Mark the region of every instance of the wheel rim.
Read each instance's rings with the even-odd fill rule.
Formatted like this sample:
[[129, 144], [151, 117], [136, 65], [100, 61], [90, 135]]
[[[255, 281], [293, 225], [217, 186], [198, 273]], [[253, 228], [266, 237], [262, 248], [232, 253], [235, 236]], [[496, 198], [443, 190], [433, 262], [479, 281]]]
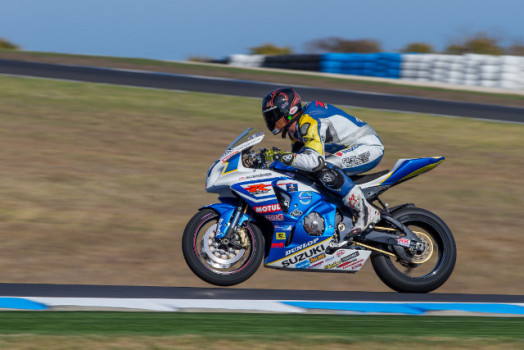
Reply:
[[432, 227], [421, 222], [405, 222], [403, 224], [410, 228], [425, 245], [425, 249], [422, 253], [414, 254], [406, 251], [411, 258], [413, 262], [407, 262], [400, 259], [390, 258], [389, 261], [399, 273], [411, 279], [425, 279], [436, 275], [442, 263], [444, 254], [443, 243], [437, 231]]
[[225, 247], [215, 240], [218, 217], [213, 215], [213, 217], [205, 218], [198, 227], [194, 234], [194, 240], [193, 242], [194, 252], [197, 258], [204, 267], [215, 273], [224, 275], [236, 273], [245, 268], [249, 263], [253, 256], [255, 246], [253, 233], [249, 227], [243, 229], [243, 232], [238, 230], [245, 235], [241, 238], [238, 233], [233, 234], [232, 240], [242, 240], [245, 244], [245, 249], [236, 249], [230, 245]]
[[434, 242], [430, 235], [429, 235], [425, 232], [419, 231], [415, 231], [414, 233], [421, 241], [424, 245], [425, 248], [423, 252], [416, 254], [412, 257], [412, 262], [416, 264], [422, 264], [430, 260], [433, 254], [434, 248], [435, 243]]
[[228, 247], [226, 251], [215, 238], [217, 225], [215, 224], [208, 229], [204, 235], [203, 239], [201, 241], [201, 248], [202, 256], [206, 261], [207, 263], [216, 268], [223, 269], [228, 269], [241, 259], [245, 252], [245, 249], [236, 249], [232, 247]]

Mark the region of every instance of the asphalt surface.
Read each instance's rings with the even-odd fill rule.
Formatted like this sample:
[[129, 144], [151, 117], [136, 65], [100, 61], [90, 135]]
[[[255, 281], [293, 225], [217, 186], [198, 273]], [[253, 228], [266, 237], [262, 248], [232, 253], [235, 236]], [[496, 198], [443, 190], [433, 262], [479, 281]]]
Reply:
[[[458, 294], [431, 293], [427, 294], [413, 294], [366, 292], [350, 292], [299, 290], [210, 288], [135, 286], [72, 285], [62, 284], [13, 284], [5, 283], [0, 285], [0, 296], [37, 297], [84, 297], [129, 298], [214, 299], [277, 300], [313, 300], [358, 301], [413, 302], [491, 302], [524, 303], [524, 296], [514, 295]], [[4, 74], [123, 85], [164, 89], [225, 94], [260, 98], [279, 85], [266, 83], [191, 76], [90, 67], [69, 66], [8, 60], [0, 59], [0, 74]], [[520, 108], [466, 103], [371, 93], [301, 87], [297, 89], [305, 100], [325, 100], [331, 103], [363, 107], [454, 116], [460, 116], [511, 122], [524, 122], [524, 109]]]
[[373, 301], [396, 302], [441, 302], [512, 303], [524, 303], [524, 296], [520, 295], [465, 294], [452, 294], [440, 293], [418, 294], [387, 292], [354, 292], [307, 290], [252, 289], [223, 288], [160, 287], [150, 286], [84, 285], [52, 284], [11, 284], [5, 283], [0, 285], [0, 296], [37, 297], [79, 297], [102, 298], [146, 298], [179, 299], [219, 299], [242, 300], [302, 300], [317, 301], [321, 300], [340, 301]]
[[[71, 66], [0, 59], [0, 74], [4, 74], [101, 83], [186, 91], [193, 91], [262, 98], [267, 92], [280, 86], [275, 84], [258, 82], [173, 74], [152, 72], [134, 71], [93, 67]], [[524, 108], [468, 103], [393, 95], [309, 87], [298, 87], [297, 90], [304, 100], [325, 100], [332, 104], [401, 111], [424, 113], [451, 116], [458, 116], [520, 123], [524, 122]]]

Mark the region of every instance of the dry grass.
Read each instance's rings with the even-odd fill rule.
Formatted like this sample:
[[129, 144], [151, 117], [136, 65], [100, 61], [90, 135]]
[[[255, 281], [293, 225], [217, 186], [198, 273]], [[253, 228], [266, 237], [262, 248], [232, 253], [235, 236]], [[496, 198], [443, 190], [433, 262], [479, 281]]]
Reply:
[[[2, 282], [153, 285], [164, 286], [209, 286], [195, 277], [187, 267], [181, 254], [180, 239], [185, 224], [200, 206], [216, 201], [215, 196], [204, 192], [203, 186], [207, 169], [233, 137], [248, 126], [263, 128], [257, 99], [33, 79], [0, 76], [0, 195], [4, 204], [0, 210], [0, 233], [4, 239], [0, 265], [3, 275]], [[520, 268], [523, 260], [521, 251], [524, 247], [522, 206], [524, 193], [523, 153], [524, 127], [520, 125], [360, 109], [351, 111], [372, 125], [379, 133], [386, 147], [386, 156], [380, 168], [391, 167], [397, 158], [444, 155], [448, 160], [434, 171], [389, 191], [384, 197], [392, 205], [410, 201], [436, 212], [449, 224], [457, 240], [459, 257], [455, 273], [439, 291], [444, 292], [521, 294], [524, 287], [524, 270]], [[358, 275], [293, 273], [264, 269], [238, 287], [388, 291], [367, 265]], [[281, 139], [268, 136], [263, 145], [288, 146]]]
[[[232, 339], [228, 340], [207, 338], [195, 335], [171, 336], [141, 336], [137, 335], [117, 336], [71, 336], [31, 335], [24, 334], [20, 335], [0, 335], [0, 345], [1, 349], [18, 350], [39, 350], [43, 349], [64, 350], [96, 349], [105, 350], [114, 350], [118, 349], [135, 350], [201, 349], [227, 350], [232, 349], [258, 349], [262, 350], [281, 349], [301, 349], [314, 347], [325, 347], [331, 349], [377, 350], [384, 349], [401, 350], [407, 347], [435, 350], [440, 349], [460, 349], [493, 350], [503, 348], [508, 350], [517, 349], [522, 349], [522, 342], [512, 341], [489, 340], [477, 338], [460, 339], [456, 337], [447, 337], [417, 338], [409, 340], [397, 338], [393, 341], [389, 338], [381, 340], [367, 340], [360, 338], [353, 340], [336, 341], [331, 337], [304, 336], [301, 340], [277, 340], [266, 337], [262, 339]], [[275, 335], [277, 339], [282, 337]]]

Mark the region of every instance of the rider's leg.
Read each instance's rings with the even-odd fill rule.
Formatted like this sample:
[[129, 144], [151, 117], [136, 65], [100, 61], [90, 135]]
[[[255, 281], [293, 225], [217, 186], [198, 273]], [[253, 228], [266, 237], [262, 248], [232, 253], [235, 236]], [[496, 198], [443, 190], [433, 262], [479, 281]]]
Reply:
[[326, 162], [330, 163], [341, 169], [343, 169], [346, 174], [351, 175], [361, 174], [370, 170], [377, 166], [380, 162], [384, 154], [384, 148], [380, 140], [377, 136], [367, 136], [361, 140], [362, 142], [347, 148], [333, 152], [328, 156], [326, 158]]
[[358, 234], [364, 231], [380, 220], [380, 215], [379, 211], [368, 203], [364, 196], [360, 187], [355, 185], [347, 175], [340, 169], [327, 162], [326, 166], [320, 171], [317, 174], [321, 182], [332, 192], [342, 197], [345, 205], [352, 209], [353, 214], [357, 218], [352, 231], [353, 234]]
[[361, 188], [355, 185], [350, 191], [343, 199], [344, 203], [353, 210], [357, 219], [353, 227], [352, 234], [359, 234], [374, 225], [380, 221], [380, 212], [368, 202], [362, 192]]

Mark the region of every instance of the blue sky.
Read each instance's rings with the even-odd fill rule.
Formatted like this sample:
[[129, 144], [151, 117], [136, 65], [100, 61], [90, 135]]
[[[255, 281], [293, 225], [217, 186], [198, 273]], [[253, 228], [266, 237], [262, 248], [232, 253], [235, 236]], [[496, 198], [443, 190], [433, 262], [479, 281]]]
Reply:
[[421, 41], [432, 44], [437, 50], [444, 49], [452, 40], [481, 31], [504, 39], [503, 44], [511, 44], [516, 41], [524, 42], [524, 0], [345, 0], [304, 0], [300, 1], [274, 0], [255, 1], [251, 0], [83, 0], [0, 0], [0, 36], [20, 46], [23, 50], [179, 60], [184, 60], [191, 56], [221, 58], [236, 53], [249, 53], [249, 48], [267, 43], [291, 47], [296, 53], [304, 53], [304, 43], [313, 40], [333, 36], [354, 40], [363, 38], [378, 40], [386, 51], [397, 51], [410, 42]]

